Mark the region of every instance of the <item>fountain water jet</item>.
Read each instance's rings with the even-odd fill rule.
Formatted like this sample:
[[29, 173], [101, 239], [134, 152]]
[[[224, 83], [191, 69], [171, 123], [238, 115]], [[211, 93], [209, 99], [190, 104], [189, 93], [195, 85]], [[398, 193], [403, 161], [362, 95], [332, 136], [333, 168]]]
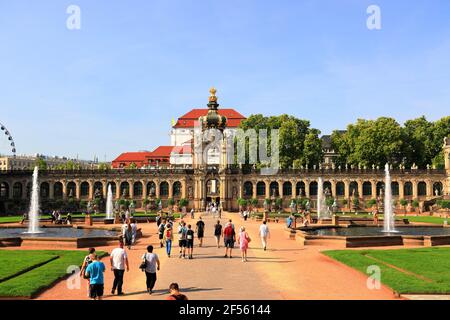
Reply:
[[113, 219], [113, 196], [111, 184], [109, 184], [108, 187], [107, 195], [106, 210], [106, 219]]
[[391, 179], [389, 169], [389, 164], [386, 164], [385, 169], [385, 186], [384, 209], [384, 223], [383, 232], [397, 232], [395, 228], [395, 219], [393, 210], [392, 197]]
[[328, 208], [326, 204], [326, 197], [323, 190], [323, 179], [319, 176], [318, 183], [317, 204], [317, 213], [318, 219], [329, 218], [330, 218], [330, 213]]
[[25, 233], [32, 233], [30, 234], [40, 233], [39, 228], [39, 195], [38, 172], [38, 168], [37, 165], [34, 169], [33, 173], [32, 190], [31, 196], [30, 205], [28, 216], [29, 220], [28, 231]]

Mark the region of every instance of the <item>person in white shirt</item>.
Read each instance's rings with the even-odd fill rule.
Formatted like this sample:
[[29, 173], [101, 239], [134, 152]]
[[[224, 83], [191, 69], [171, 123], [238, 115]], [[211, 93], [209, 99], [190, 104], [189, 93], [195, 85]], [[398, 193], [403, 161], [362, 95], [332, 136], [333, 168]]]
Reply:
[[119, 247], [114, 249], [113, 250], [110, 255], [111, 270], [114, 272], [114, 278], [113, 287], [111, 292], [114, 296], [116, 288], [118, 295], [123, 295], [122, 287], [123, 285], [123, 279], [125, 270], [125, 266], [128, 273], [129, 267], [128, 258], [125, 250], [123, 247], [123, 242], [119, 242]]
[[263, 249], [266, 250], [267, 246], [267, 241], [269, 237], [270, 239], [270, 232], [265, 220], [264, 220], [261, 226], [260, 227], [259, 233], [261, 238]]

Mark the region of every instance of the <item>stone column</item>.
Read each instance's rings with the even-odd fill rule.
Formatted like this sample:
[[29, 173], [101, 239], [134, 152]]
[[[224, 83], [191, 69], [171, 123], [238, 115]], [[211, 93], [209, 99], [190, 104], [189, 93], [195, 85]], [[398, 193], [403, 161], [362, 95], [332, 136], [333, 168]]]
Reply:
[[146, 180], [142, 180], [141, 182], [143, 186], [142, 189], [142, 198], [143, 200], [147, 198], [147, 192], [148, 194], [147, 185], [148, 181]]
[[297, 181], [295, 180], [290, 180], [292, 188], [292, 198], [295, 199], [297, 198], [297, 187], [296, 189]]
[[359, 179], [357, 181], [358, 188], [358, 192], [359, 198], [362, 198], [363, 196], [363, 181]]
[[264, 180], [265, 184], [265, 198], [268, 199], [270, 198], [270, 181], [268, 180]]
[[67, 180], [63, 180], [62, 182], [61, 180], [63, 192], [63, 199], [66, 200], [68, 196], [67, 191], [67, 182], [68, 184]]
[[404, 182], [401, 180], [398, 181], [399, 189], [399, 199], [403, 199], [404, 197]]
[[102, 188], [103, 198], [105, 198], [106, 200], [107, 196], [107, 188], [108, 184], [106, 180], [102, 180], [101, 183], [102, 181]]
[[54, 199], [54, 183], [55, 185], [54, 181], [50, 181], [48, 182], [49, 186], [49, 199], [52, 200]]
[[330, 181], [331, 185], [331, 190], [332, 196], [333, 198], [337, 198], [336, 183], [337, 182], [333, 179]]
[[257, 198], [257, 183], [259, 182], [255, 181], [252, 181], [252, 198]]
[[376, 199], [377, 195], [377, 190], [376, 186], [377, 184], [376, 180], [372, 180], [370, 181], [371, 183], [371, 187], [372, 199]]
[[89, 187], [89, 200], [93, 200], [94, 196], [94, 182], [91, 180], [88, 181]]
[[173, 182], [174, 181], [170, 180], [166, 182], [168, 182], [169, 189], [168, 198], [173, 198]]
[[160, 183], [159, 179], [157, 179], [153, 182], [155, 182], [155, 196], [158, 198], [160, 198]]
[[76, 199], [79, 200], [80, 200], [81, 196], [80, 193], [81, 195], [81, 184], [79, 180], [77, 180], [75, 181], [76, 191]]
[[129, 185], [129, 197], [130, 199], [134, 199], [134, 180], [129, 180], [127, 181]]
[[117, 200], [120, 199], [121, 195], [120, 189], [121, 181], [119, 180], [115, 180], [116, 188], [116, 198]]
[[277, 180], [278, 184], [279, 192], [279, 198], [283, 199], [282, 198], [284, 197], [283, 190], [283, 185], [284, 181], [282, 180]]
[[310, 181], [308, 180], [304, 180], [305, 190], [305, 197], [309, 199], [310, 197]]
[[427, 180], [425, 181], [426, 183], [426, 195], [427, 199], [433, 197], [433, 182], [431, 180]]
[[413, 180], [412, 183], [412, 188], [413, 199], [417, 199], [418, 197], [418, 182], [417, 180]]
[[350, 181], [347, 179], [345, 179], [344, 182], [344, 186], [345, 190], [344, 191], [344, 195], [345, 199], [349, 199], [350, 197]]

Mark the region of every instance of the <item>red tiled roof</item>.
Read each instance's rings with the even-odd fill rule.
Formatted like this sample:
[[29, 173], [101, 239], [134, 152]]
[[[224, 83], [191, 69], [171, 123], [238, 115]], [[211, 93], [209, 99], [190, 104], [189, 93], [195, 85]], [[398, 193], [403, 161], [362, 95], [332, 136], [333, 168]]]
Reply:
[[152, 158], [158, 157], [159, 158], [166, 157], [170, 157], [170, 153], [172, 152], [173, 146], [160, 146], [158, 147], [150, 153], [149, 157]]
[[[207, 115], [208, 109], [193, 109], [178, 119], [176, 123], [172, 128], [179, 128], [194, 127], [194, 121], [198, 121], [199, 117]], [[240, 122], [246, 118], [240, 113], [233, 109], [218, 109], [218, 114], [227, 117], [227, 127], [235, 127], [239, 126]]]
[[147, 152], [127, 152], [123, 153], [117, 157], [114, 161], [115, 162], [127, 162], [140, 161], [144, 161], [150, 154], [151, 156], [151, 152], [145, 151]]

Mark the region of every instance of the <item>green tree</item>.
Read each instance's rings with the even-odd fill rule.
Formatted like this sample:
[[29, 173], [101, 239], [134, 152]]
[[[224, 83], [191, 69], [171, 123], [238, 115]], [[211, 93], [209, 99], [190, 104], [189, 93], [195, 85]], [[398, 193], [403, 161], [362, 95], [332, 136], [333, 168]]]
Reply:
[[101, 163], [98, 165], [98, 169], [101, 170], [106, 170], [110, 169], [110, 165], [106, 163]]
[[399, 203], [404, 209], [404, 215], [406, 215], [406, 206], [408, 205], [408, 201], [405, 199], [400, 199]]
[[37, 166], [39, 170], [46, 170], [47, 168], [47, 162], [41, 158], [38, 158], [36, 161], [35, 165]]
[[381, 117], [375, 120], [368, 120], [360, 119], [354, 124], [349, 125], [346, 132], [334, 132], [332, 135], [332, 144], [334, 148], [339, 154], [337, 161], [340, 164], [348, 163], [355, 166], [360, 165], [367, 166], [376, 165], [383, 167], [385, 163], [397, 164], [402, 161], [403, 139], [404, 138], [401, 127], [393, 118]]

